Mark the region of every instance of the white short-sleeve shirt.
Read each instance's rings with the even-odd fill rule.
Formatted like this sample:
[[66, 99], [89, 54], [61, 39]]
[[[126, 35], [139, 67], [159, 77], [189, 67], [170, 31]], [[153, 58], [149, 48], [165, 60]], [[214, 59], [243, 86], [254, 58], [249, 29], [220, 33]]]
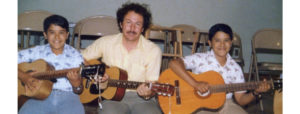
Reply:
[[[212, 70], [217, 72], [221, 74], [225, 82], [225, 84], [238, 83], [244, 83], [245, 81], [243, 73], [240, 66], [233, 60], [229, 54], [227, 54], [227, 57], [226, 64], [223, 66], [222, 67], [216, 59], [213, 50], [212, 50], [205, 53], [196, 53], [182, 58], [184, 62], [186, 69], [191, 69], [193, 73], [198, 74], [199, 74]], [[228, 99], [232, 98], [232, 93], [227, 93], [226, 96], [227, 100]], [[241, 92], [246, 92], [244, 91], [238, 91]]]
[[[47, 63], [55, 68], [55, 70], [59, 70], [75, 68], [80, 66], [83, 61], [83, 58], [81, 54], [75, 49], [69, 45], [67, 44], [64, 45], [63, 53], [58, 55], [57, 55], [53, 53], [49, 44], [45, 44], [47, 45], [43, 45], [35, 46], [35, 47], [19, 51], [18, 54], [18, 63], [29, 62], [34, 62], [35, 60], [42, 59], [46, 61]], [[73, 91], [72, 87], [67, 77], [60, 77], [62, 78], [57, 78], [57, 82], [54, 83], [53, 88], [53, 89], [57, 89], [65, 91]]]

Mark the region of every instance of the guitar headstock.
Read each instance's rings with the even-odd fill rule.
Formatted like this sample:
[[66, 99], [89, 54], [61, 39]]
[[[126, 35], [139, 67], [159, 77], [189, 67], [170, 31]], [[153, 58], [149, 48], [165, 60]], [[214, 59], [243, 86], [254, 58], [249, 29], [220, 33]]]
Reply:
[[102, 77], [104, 75], [105, 71], [105, 69], [106, 65], [104, 64], [98, 64], [94, 65], [87, 65], [83, 66], [82, 64], [80, 72], [81, 76], [88, 79], [93, 78], [96, 76], [98, 76]]
[[173, 85], [167, 84], [153, 83], [151, 89], [151, 90], [155, 92], [159, 95], [168, 96], [172, 96], [174, 92], [175, 89]]

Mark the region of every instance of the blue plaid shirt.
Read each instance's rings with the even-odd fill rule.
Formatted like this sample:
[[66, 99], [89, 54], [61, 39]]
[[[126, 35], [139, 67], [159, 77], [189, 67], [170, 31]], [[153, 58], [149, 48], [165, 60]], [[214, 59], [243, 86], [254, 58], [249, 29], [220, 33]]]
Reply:
[[[24, 62], [32, 62], [39, 59], [43, 59], [55, 68], [55, 70], [58, 70], [67, 69], [79, 67], [82, 62], [83, 62], [83, 58], [81, 54], [75, 49], [69, 45], [67, 44], [64, 45], [64, 49], [62, 54], [56, 55], [53, 53], [49, 44], [45, 44], [47, 45], [35, 46], [35, 47], [19, 51], [18, 56], [18, 64]], [[65, 91], [72, 91], [72, 87], [67, 77], [63, 77], [61, 78], [57, 78], [57, 82], [53, 84], [53, 89], [57, 89]]]

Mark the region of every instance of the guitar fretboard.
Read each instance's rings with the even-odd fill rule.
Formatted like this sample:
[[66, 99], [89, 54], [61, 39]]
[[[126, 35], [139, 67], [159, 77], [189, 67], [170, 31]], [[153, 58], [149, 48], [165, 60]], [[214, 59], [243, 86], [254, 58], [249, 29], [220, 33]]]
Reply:
[[[139, 85], [143, 83], [143, 82], [128, 81], [126, 80], [117, 80], [109, 79], [108, 84], [108, 86], [118, 87], [123, 88], [136, 89]], [[147, 83], [146, 83], [147, 85], [149, 84]]]
[[40, 72], [33, 75], [33, 77], [38, 79], [47, 80], [55, 78], [63, 77], [66, 76], [69, 71], [78, 71], [81, 69], [77, 68], [72, 68], [74, 69], [68, 69], [62, 70], [52, 71]]
[[[236, 91], [249, 90], [253, 90], [257, 88], [258, 88], [258, 86], [263, 82], [259, 81], [261, 82], [252, 82], [240, 83], [230, 84], [220, 85], [216, 85], [210, 86], [210, 92], [214, 93], [223, 92], [231, 92]], [[273, 83], [271, 81], [267, 81], [268, 85], [269, 84]]]

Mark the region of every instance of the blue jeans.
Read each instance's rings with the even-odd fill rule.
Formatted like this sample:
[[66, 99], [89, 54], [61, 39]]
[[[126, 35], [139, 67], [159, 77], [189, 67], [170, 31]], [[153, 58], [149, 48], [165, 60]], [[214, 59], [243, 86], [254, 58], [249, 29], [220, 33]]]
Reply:
[[79, 96], [71, 91], [70, 92], [58, 90], [52, 90], [51, 94], [49, 95], [47, 99], [43, 100], [30, 99], [24, 103], [24, 104], [19, 111], [19, 114], [84, 114], [84, 108], [80, 101]]

